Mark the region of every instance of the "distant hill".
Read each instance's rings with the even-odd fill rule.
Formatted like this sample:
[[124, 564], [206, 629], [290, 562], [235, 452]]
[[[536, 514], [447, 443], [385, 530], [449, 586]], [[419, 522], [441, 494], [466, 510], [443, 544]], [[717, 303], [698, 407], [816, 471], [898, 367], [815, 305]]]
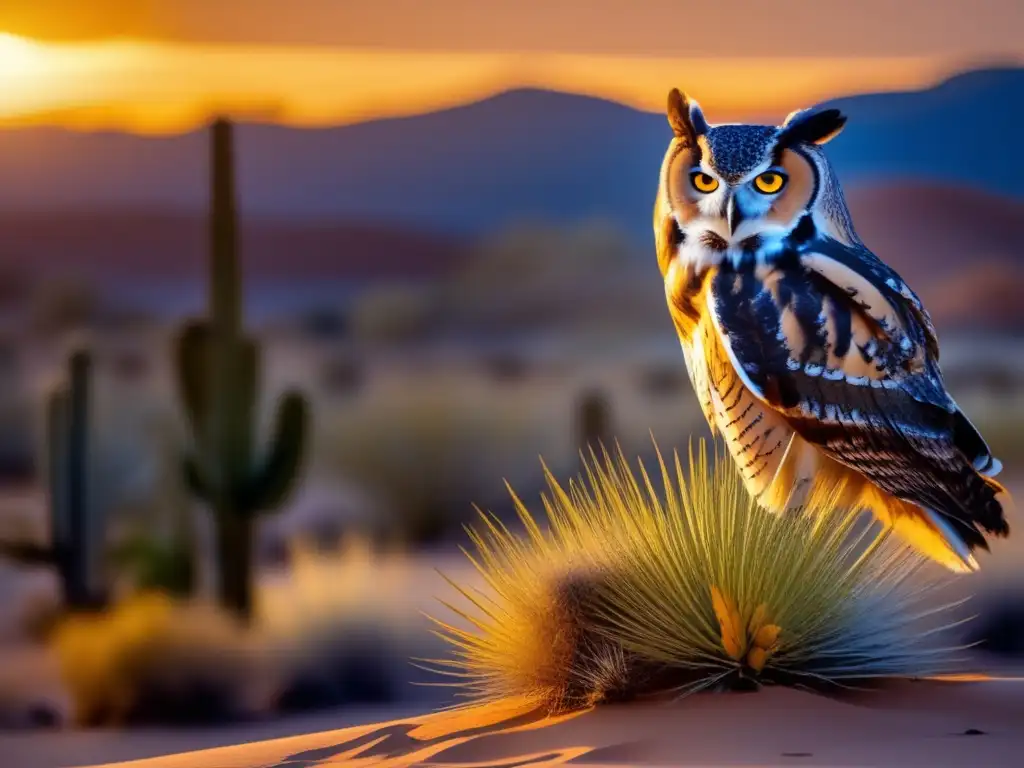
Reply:
[[980, 263], [1000, 263], [1014, 267], [1024, 274], [1024, 201], [989, 194], [965, 187], [930, 184], [918, 181], [903, 181], [888, 184], [856, 187], [847, 193], [848, 202], [859, 234], [866, 244], [901, 273], [915, 288], [970, 271]]
[[945, 330], [995, 332], [1011, 333], [1018, 336], [1024, 333], [1024, 303], [1020, 300], [1024, 292], [1024, 270], [1002, 263], [982, 262], [976, 264], [965, 274], [946, 278], [931, 285], [929, 291], [931, 295], [930, 310], [936, 319], [940, 335]]
[[[192, 214], [127, 212], [0, 214], [0, 268], [24, 270], [45, 277], [87, 277], [102, 283], [114, 279], [130, 281], [206, 280], [207, 223], [204, 217]], [[240, 239], [247, 280], [258, 282], [335, 280], [359, 282], [433, 279], [452, 270], [468, 256], [468, 242], [461, 237], [371, 224], [291, 222], [243, 218]]]
[[[645, 243], [650, 241], [650, 216], [656, 173], [670, 133], [664, 116], [589, 97], [537, 90], [516, 90], [465, 106], [418, 116], [316, 130], [249, 124], [238, 127], [241, 201], [247, 216], [299, 220], [364, 221], [385, 226], [473, 234], [525, 219], [543, 219], [559, 223], [586, 217], [606, 217]], [[828, 147], [843, 182], [850, 187], [909, 178], [959, 185], [1019, 198], [1024, 196], [1020, 178], [1024, 155], [1018, 127], [1024, 123], [1024, 68], [973, 70], [923, 92], [859, 95], [834, 102], [851, 116], [847, 130]], [[0, 210], [122, 211], [130, 209], [200, 212], [206, 197], [206, 146], [203, 132], [164, 138], [42, 129], [0, 131]]]
[[963, 187], [931, 185], [917, 181], [852, 189], [848, 200], [859, 234], [868, 246], [895, 268], [924, 300], [941, 333], [952, 330], [1024, 331], [1024, 307], [1019, 298], [1024, 292], [1024, 200], [1005, 198]]
[[958, 183], [994, 193], [1024, 198], [1024, 187], [1020, 180], [1024, 164], [1024, 147], [1020, 140], [1024, 111], [1024, 69], [1008, 67], [963, 72], [927, 90], [854, 96], [827, 102], [850, 116], [848, 128], [828, 147], [842, 179], [847, 182], [912, 177], [944, 184]]
[[[205, 217], [195, 214], [129, 212], [0, 214], [0, 301], [27, 280], [86, 282], [115, 304], [165, 316], [177, 316], [201, 310], [205, 298], [207, 241]], [[261, 319], [274, 315], [342, 307], [351, 295], [376, 283], [421, 282], [449, 274], [469, 256], [469, 241], [458, 236], [363, 224], [290, 222], [247, 219], [242, 222], [241, 239], [250, 317]]]

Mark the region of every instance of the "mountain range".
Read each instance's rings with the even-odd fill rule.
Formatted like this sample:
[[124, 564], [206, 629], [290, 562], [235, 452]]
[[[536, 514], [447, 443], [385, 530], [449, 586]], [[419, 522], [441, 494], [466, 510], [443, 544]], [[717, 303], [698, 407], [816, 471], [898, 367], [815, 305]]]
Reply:
[[[595, 216], [609, 220], [645, 243], [650, 239], [650, 215], [659, 164], [670, 135], [665, 117], [596, 98], [541, 90], [515, 90], [474, 103], [429, 114], [322, 129], [302, 129], [260, 124], [238, 125], [239, 189], [245, 216], [299, 222], [352, 222], [471, 236], [532, 218], [561, 223]], [[850, 116], [846, 130], [829, 145], [828, 152], [844, 184], [850, 188], [910, 178], [1019, 198], [1023, 197], [1024, 145], [1019, 138], [1024, 119], [1024, 68], [1007, 68], [968, 71], [924, 91], [858, 95], [829, 102]], [[75, 132], [54, 128], [26, 128], [0, 131], [0, 212], [52, 211], [91, 212], [157, 211], [184, 214], [201, 212], [207, 196], [206, 137], [203, 131], [165, 137]]]

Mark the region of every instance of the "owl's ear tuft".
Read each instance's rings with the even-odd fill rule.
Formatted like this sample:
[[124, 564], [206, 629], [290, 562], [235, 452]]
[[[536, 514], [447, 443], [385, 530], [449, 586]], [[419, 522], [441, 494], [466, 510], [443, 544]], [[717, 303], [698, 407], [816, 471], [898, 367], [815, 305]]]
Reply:
[[696, 143], [696, 138], [706, 133], [708, 129], [708, 124], [698, 103], [691, 100], [678, 89], [674, 88], [669, 92], [667, 113], [669, 123], [675, 135], [692, 145]]
[[786, 119], [778, 135], [778, 144], [783, 146], [801, 143], [823, 145], [837, 136], [845, 126], [847, 119], [838, 109], [829, 109], [821, 110], [807, 109], [793, 112]]

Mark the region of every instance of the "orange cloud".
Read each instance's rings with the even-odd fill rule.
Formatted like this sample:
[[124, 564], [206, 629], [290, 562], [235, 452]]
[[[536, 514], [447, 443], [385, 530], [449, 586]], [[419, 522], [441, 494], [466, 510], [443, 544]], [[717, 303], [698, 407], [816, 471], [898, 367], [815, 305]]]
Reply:
[[47, 39], [81, 40], [114, 37], [152, 38], [167, 41], [381, 48], [402, 50], [547, 52], [728, 58], [777, 56], [842, 57], [940, 56], [949, 59], [986, 59], [1024, 56], [1024, 5], [1018, 0], [852, 0], [735, 0], [699, 3], [680, 0], [605, 0], [591, 4], [570, 0], [220, 0], [3, 0], [0, 23], [7, 31]]
[[531, 86], [596, 95], [652, 111], [661, 111], [669, 88], [680, 86], [698, 98], [714, 120], [780, 117], [795, 108], [845, 93], [921, 87], [950, 72], [950, 65], [929, 58], [707, 59], [536, 53], [437, 52], [214, 44], [184, 44], [126, 40], [79, 43], [42, 43], [8, 35], [0, 38], [0, 80], [0, 125], [53, 124], [82, 129], [117, 129], [148, 133], [185, 131], [218, 112], [298, 126], [318, 126], [353, 122], [379, 117], [419, 113], [474, 100], [508, 88]]

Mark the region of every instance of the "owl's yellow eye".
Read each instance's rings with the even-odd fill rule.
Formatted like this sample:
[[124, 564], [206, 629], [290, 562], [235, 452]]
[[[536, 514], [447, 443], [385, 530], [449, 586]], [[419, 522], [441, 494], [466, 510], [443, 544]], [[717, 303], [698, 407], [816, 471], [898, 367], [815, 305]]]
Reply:
[[783, 174], [773, 171], [768, 171], [757, 176], [754, 181], [754, 185], [757, 190], [764, 194], [773, 194], [778, 192], [782, 189], [786, 182], [786, 178]]
[[716, 190], [720, 183], [713, 177], [708, 174], [698, 171], [694, 171], [691, 175], [691, 181], [695, 189], [702, 193], [710, 193]]

